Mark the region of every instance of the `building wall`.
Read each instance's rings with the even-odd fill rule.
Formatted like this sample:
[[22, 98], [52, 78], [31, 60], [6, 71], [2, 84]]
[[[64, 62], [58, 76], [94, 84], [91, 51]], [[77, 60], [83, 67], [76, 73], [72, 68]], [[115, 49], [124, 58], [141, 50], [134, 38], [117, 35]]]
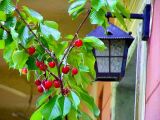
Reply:
[[[135, 77], [137, 76], [137, 69], [141, 66], [139, 65], [143, 64], [143, 68], [145, 68], [147, 59], [146, 60], [146, 56], [144, 53], [147, 53], [146, 42], [142, 42], [140, 37], [141, 35], [142, 21], [140, 20], [129, 20], [131, 21], [126, 21], [127, 23], [128, 31], [131, 31], [133, 36], [135, 37], [135, 39], [133, 43], [129, 49], [128, 61], [127, 65], [126, 74], [123, 80], [119, 83], [113, 83], [112, 91], [114, 91], [112, 96], [112, 120], [142, 120], [138, 118], [142, 116], [138, 114], [135, 114], [135, 112], [139, 113], [142, 112], [142, 106], [140, 101], [146, 97], [143, 96], [145, 89], [145, 84], [143, 84], [139, 81], [146, 81], [145, 73], [145, 69], [138, 70], [142, 73], [139, 73], [139, 77]], [[131, 1], [127, 1], [126, 4], [127, 8], [132, 12], [130, 13], [143, 13], [143, 10], [145, 6], [148, 1], [146, 0], [129, 0]], [[143, 49], [140, 50], [143, 51], [137, 61], [137, 56], [140, 51], [137, 48], [137, 46], [139, 46]], [[141, 104], [136, 104], [135, 106], [135, 101]], [[119, 23], [117, 22], [116, 23], [119, 27]], [[142, 88], [144, 88], [143, 91], [142, 90], [141, 92]], [[141, 97], [138, 96], [140, 95]], [[137, 119], [136, 117], [137, 115]]]
[[154, 0], [153, 7], [153, 11], [152, 28], [151, 35], [148, 44], [148, 55], [147, 72], [147, 76], [146, 101], [146, 109], [145, 120], [160, 120], [160, 84], [160, 33], [159, 35], [160, 27], [160, 0]]

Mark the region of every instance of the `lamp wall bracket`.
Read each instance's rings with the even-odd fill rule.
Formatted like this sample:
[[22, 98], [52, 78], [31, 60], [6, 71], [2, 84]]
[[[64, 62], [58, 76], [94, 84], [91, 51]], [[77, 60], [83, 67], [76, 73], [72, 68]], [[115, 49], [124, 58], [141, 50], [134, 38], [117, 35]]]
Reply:
[[[136, 19], [143, 20], [142, 35], [142, 40], [147, 41], [149, 37], [150, 31], [150, 23], [151, 9], [151, 4], [146, 4], [146, 5], [143, 11], [143, 14], [139, 14], [133, 13], [130, 14], [130, 19]], [[107, 12], [106, 17], [109, 18], [115, 18], [115, 16], [112, 16], [111, 12]], [[124, 15], [123, 18], [126, 18]]]

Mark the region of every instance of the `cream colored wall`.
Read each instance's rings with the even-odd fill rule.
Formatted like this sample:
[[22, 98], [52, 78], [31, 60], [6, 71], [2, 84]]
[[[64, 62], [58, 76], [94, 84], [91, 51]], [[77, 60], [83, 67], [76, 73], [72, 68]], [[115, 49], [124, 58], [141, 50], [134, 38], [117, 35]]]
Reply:
[[[135, 113], [141, 113], [139, 114], [135, 114], [135, 119], [136, 120], [143, 120], [144, 116], [144, 113], [145, 105], [143, 104], [145, 99], [145, 89], [146, 73], [145, 71], [147, 59], [146, 52], [147, 54], [147, 43], [143, 41], [142, 43], [141, 38], [137, 37], [142, 35], [138, 32], [141, 32], [142, 24], [141, 26], [142, 21], [140, 20], [127, 20], [126, 23], [128, 28], [128, 32], [132, 31], [132, 36], [136, 37], [133, 43], [129, 49], [128, 57], [127, 66], [130, 70], [130, 66], [128, 66], [132, 60], [132, 57], [135, 52], [136, 49], [137, 51], [137, 45], [142, 47], [141, 48], [141, 54], [143, 54], [144, 55], [140, 58], [138, 58], [141, 63], [137, 64], [137, 68], [138, 68], [140, 67], [138, 66], [143, 64], [143, 68], [145, 68], [140, 70], [144, 72], [141, 72], [139, 73], [140, 79], [134, 79], [133, 83], [129, 83], [132, 82], [128, 79], [131, 79], [134, 74], [136, 77], [136, 73], [133, 73], [131, 77], [126, 79], [127, 80], [120, 84], [126, 85], [129, 84], [134, 87], [136, 81], [136, 93], [134, 91], [133, 89], [132, 92], [133, 90], [132, 94], [128, 95], [131, 97], [131, 96], [135, 97], [135, 93], [136, 95], [137, 93], [137, 97], [135, 98], [136, 104]], [[131, 12], [132, 13], [142, 13], [146, 3], [150, 3], [150, 0], [130, 0], [126, 2], [126, 5]], [[116, 102], [117, 99], [115, 94], [120, 94], [118, 93], [120, 92], [116, 93], [118, 85], [119, 87], [119, 83], [112, 83], [112, 94], [114, 94], [112, 98], [112, 120], [117, 120], [121, 120], [121, 118], [117, 119], [116, 118], [117, 115], [118, 117], [118, 113], [115, 112]], [[126, 120], [133, 120], [134, 118], [130, 118], [128, 114], [127, 113], [123, 113], [126, 114]], [[116, 24], [119, 25], [119, 24], [116, 20]], [[140, 52], [138, 49], [137, 53], [139, 53]], [[141, 95], [140, 98], [138, 95]], [[125, 120], [123, 118], [122, 120]], [[126, 108], [127, 110], [127, 105]], [[126, 94], [125, 92], [124, 94]], [[128, 119], [127, 117], [128, 115]], [[139, 82], [140, 81], [142, 82]], [[128, 107], [129, 109], [129, 106]]]

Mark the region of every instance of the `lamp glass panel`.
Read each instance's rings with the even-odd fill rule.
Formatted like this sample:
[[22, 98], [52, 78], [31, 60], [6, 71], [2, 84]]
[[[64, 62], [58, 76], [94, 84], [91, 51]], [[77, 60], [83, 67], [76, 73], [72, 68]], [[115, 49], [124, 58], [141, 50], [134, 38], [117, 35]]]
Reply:
[[98, 72], [101, 73], [105, 73], [109, 72], [109, 58], [107, 57], [97, 57], [97, 62]]
[[109, 56], [109, 48], [108, 50], [109, 46], [109, 41], [107, 40], [103, 40], [104, 44], [105, 44], [106, 48], [104, 51], [100, 51], [96, 50], [95, 52], [96, 56]]
[[124, 49], [125, 45], [125, 41], [123, 40], [112, 40], [111, 43], [111, 56], [123, 56]]
[[110, 58], [111, 60], [111, 72], [116, 73], [120, 73], [121, 71], [121, 70], [123, 59], [122, 57], [112, 57]]

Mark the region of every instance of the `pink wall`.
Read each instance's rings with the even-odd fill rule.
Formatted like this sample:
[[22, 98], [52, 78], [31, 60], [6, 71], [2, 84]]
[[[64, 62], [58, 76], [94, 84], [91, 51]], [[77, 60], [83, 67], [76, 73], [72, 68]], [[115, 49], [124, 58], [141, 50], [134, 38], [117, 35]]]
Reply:
[[153, 16], [151, 36], [148, 45], [148, 55], [147, 72], [147, 80], [146, 97], [146, 109], [145, 120], [160, 120], [160, 0], [155, 0], [153, 6]]

